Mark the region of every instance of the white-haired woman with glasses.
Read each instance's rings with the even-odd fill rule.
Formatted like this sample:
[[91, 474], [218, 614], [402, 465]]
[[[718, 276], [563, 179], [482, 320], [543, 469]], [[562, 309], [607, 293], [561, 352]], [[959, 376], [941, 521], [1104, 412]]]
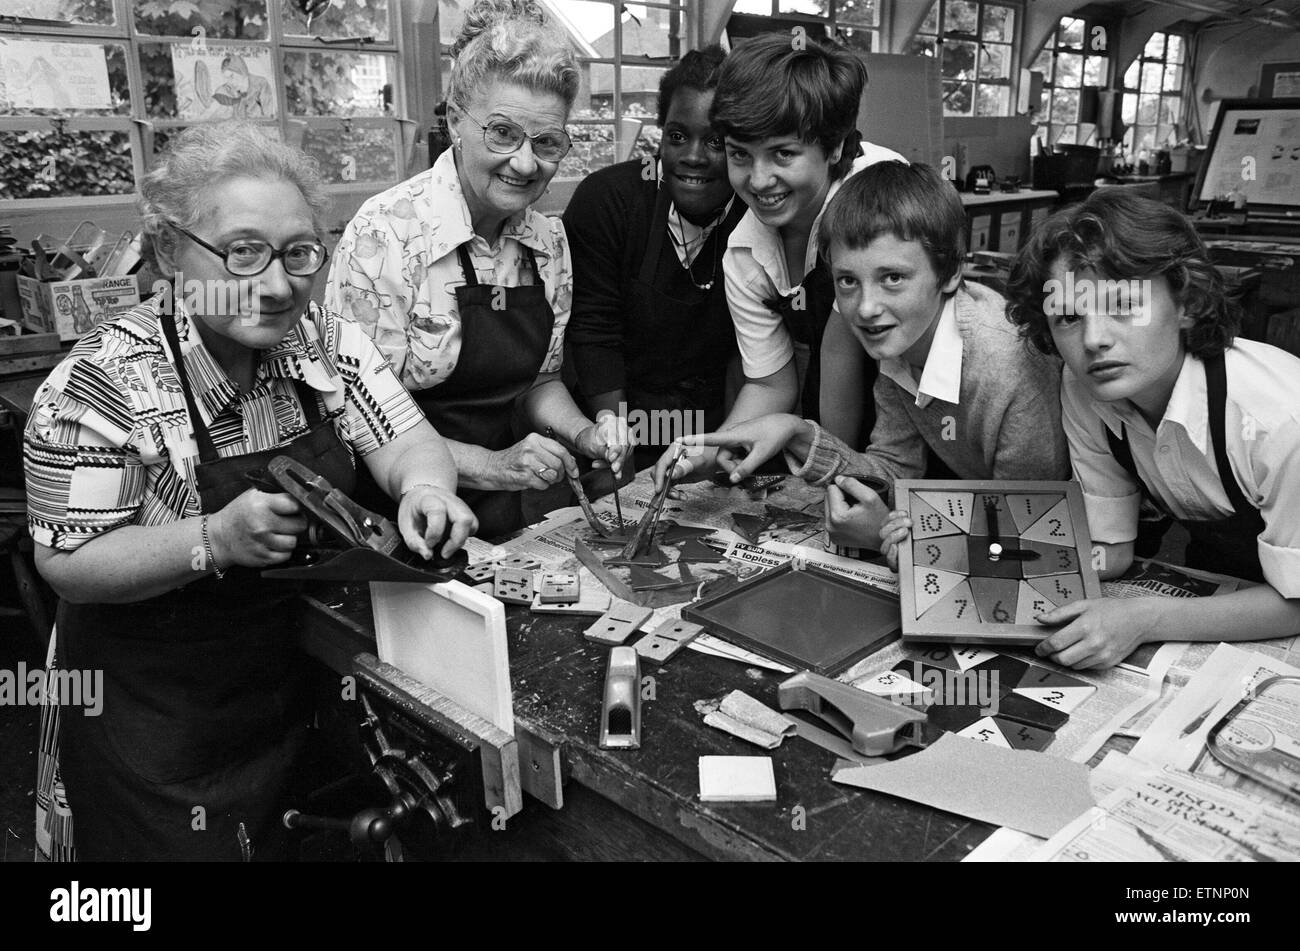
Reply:
[[[455, 46], [448, 102], [452, 146], [428, 170], [367, 201], [345, 231], [329, 274], [325, 304], [358, 322], [374, 340], [448, 444], [459, 468], [461, 493], [474, 509], [483, 538], [505, 533], [521, 526], [520, 490], [545, 488], [578, 473], [573, 450], [619, 471], [632, 443], [625, 420], [607, 411], [595, 422], [581, 412], [560, 380], [564, 332], [570, 313], [572, 271], [562, 223], [531, 211], [572, 145], [564, 127], [580, 81], [571, 47], [534, 0], [479, 0], [467, 14]], [[518, 440], [518, 429], [533, 431]]]
[[326, 199], [312, 160], [241, 122], [189, 128], [141, 184], [143, 225], [159, 270], [175, 287], [99, 325], [79, 342], [38, 391], [25, 435], [29, 520], [39, 570], [61, 597], [56, 640], [60, 668], [103, 673], [99, 715], [63, 709], [61, 765], [81, 860], [270, 858], [284, 854], [278, 819], [307, 728], [302, 666], [292, 637], [292, 583], [261, 578], [260, 570], [288, 560], [308, 522], [292, 496], [253, 489], [249, 478], [278, 454], [290, 455], [348, 493], [357, 457], [399, 504], [398, 524], [408, 547], [425, 557], [454, 553], [477, 527], [471, 511], [456, 495], [456, 468], [448, 450], [371, 342], [356, 326], [308, 302], [314, 278], [328, 257], [317, 235]]

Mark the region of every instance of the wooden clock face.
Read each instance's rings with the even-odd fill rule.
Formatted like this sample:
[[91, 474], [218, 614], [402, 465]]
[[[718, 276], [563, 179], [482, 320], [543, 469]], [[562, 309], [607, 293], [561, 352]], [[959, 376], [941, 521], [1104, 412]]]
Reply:
[[1035, 617], [1056, 607], [1102, 594], [1091, 561], [1091, 543], [1078, 486], [1070, 482], [924, 481], [899, 480], [894, 493], [900, 507], [910, 512], [913, 523], [911, 539], [899, 550], [904, 639], [970, 643], [1033, 643], [1052, 630], [1036, 623]]

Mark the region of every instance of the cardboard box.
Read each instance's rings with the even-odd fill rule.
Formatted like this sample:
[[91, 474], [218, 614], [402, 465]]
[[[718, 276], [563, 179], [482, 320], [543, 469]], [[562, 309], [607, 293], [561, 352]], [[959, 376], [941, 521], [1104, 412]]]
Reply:
[[22, 307], [23, 323], [29, 328], [38, 332], [57, 332], [62, 341], [75, 341], [104, 319], [141, 302], [137, 277], [132, 275], [46, 283], [21, 275], [18, 279], [18, 290]]

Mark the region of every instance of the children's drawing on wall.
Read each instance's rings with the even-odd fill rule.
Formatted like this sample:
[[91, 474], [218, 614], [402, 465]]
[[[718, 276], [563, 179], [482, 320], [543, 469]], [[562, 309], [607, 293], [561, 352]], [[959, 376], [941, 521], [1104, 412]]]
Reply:
[[251, 45], [208, 42], [200, 46], [177, 46], [172, 49], [178, 117], [197, 119], [245, 119], [274, 118], [277, 114], [277, 99], [272, 77], [273, 67], [270, 49]]
[[0, 45], [0, 100], [10, 108], [73, 109], [106, 109], [112, 106], [104, 47], [99, 45], [20, 40], [10, 40]]

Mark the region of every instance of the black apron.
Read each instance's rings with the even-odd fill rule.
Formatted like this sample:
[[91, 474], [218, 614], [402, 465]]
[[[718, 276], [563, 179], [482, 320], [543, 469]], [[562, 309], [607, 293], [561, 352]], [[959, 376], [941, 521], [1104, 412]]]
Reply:
[[[820, 351], [825, 328], [835, 301], [833, 280], [826, 259], [819, 255], [815, 268], [805, 275], [801, 284], [803, 295], [803, 308], [796, 308], [794, 304], [799, 294], [798, 290], [766, 300], [764, 304], [781, 318], [790, 335], [796, 342], [806, 345], [809, 351], [808, 365], [801, 392], [801, 413], [803, 417], [820, 422]], [[878, 362], [868, 358], [865, 362], [864, 390], [862, 397], [865, 410], [860, 437], [869, 438], [875, 424], [874, 384], [878, 374]]]
[[[735, 350], [735, 336], [724, 294], [694, 286], [684, 289], [682, 298], [661, 290], [656, 281], [665, 243], [671, 199], [666, 188], [660, 187], [657, 194], [646, 249], [626, 307], [624, 347], [633, 351], [646, 336], [654, 335], [654, 349], [667, 349], [675, 353], [695, 353], [714, 348]], [[643, 442], [636, 447], [634, 459], [638, 471], [652, 465], [676, 436], [715, 431], [725, 419], [726, 363], [725, 359], [703, 372], [683, 377], [671, 367], [662, 367], [658, 380], [627, 380], [625, 392], [628, 411], [640, 411], [648, 425], [636, 433]], [[720, 259], [726, 235], [747, 209], [737, 200], [725, 220], [715, 228], [698, 253], [695, 261], [712, 259], [714, 282], [722, 280]], [[696, 424], [695, 412], [702, 412], [702, 427]], [[689, 433], [681, 421], [691, 419]]]
[[[526, 248], [534, 284], [511, 287], [480, 284], [464, 244], [457, 251], [466, 283], [455, 290], [461, 325], [461, 345], [456, 367], [445, 381], [429, 389], [413, 391], [412, 396], [442, 437], [496, 451], [507, 449], [517, 441], [512, 423], [516, 401], [534, 384], [548, 349], [555, 318], [531, 249]], [[523, 525], [520, 491], [460, 490], [459, 497], [472, 508], [479, 521], [478, 537], [491, 538], [511, 532]]]
[[[1226, 372], [1224, 355], [1220, 354], [1204, 361], [1207, 380], [1207, 401], [1213, 454], [1223, 487], [1234, 510], [1234, 515], [1222, 519], [1202, 520], [1176, 519], [1166, 512], [1163, 521], [1143, 526], [1135, 552], [1144, 557], [1151, 557], [1158, 549], [1160, 538], [1172, 520], [1178, 520], [1191, 536], [1186, 552], [1185, 562], [1188, 567], [1221, 573], [1256, 582], [1264, 582], [1258, 547], [1258, 537], [1266, 527], [1261, 512], [1246, 499], [1233, 475], [1226, 447]], [[1137, 473], [1125, 429], [1117, 438], [1108, 426], [1106, 432], [1112, 455], [1143, 489], [1144, 500], [1159, 509], [1163, 509]]]
[[[249, 839], [253, 858], [284, 858], [286, 840], [278, 819], [305, 740], [308, 709], [303, 658], [296, 648], [292, 604], [298, 586], [261, 578], [259, 570], [232, 566], [220, 582], [212, 575], [165, 594], [133, 604], [60, 604], [57, 626], [61, 667], [104, 671], [103, 714], [90, 718], [71, 708], [63, 715], [62, 771], [76, 825], [76, 847], [81, 860], [237, 860], [250, 856], [240, 839]], [[313, 390], [294, 381], [310, 430], [284, 447], [220, 458], [195, 404], [173, 322], [164, 316], [161, 323], [181, 384], [199, 453], [195, 487], [204, 514], [213, 514], [249, 488], [244, 473], [265, 466], [275, 455], [290, 455], [348, 493], [354, 484], [351, 454], [321, 413]]]

